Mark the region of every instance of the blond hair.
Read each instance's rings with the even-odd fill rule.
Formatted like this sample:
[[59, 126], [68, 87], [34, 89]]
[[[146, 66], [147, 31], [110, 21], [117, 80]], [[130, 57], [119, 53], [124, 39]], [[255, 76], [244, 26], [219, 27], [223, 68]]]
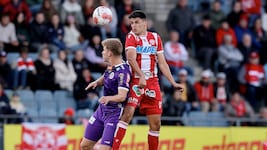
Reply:
[[122, 44], [120, 40], [116, 38], [108, 38], [110, 39], [106, 39], [101, 42], [101, 44], [109, 50], [116, 56], [120, 56], [122, 54], [122, 50], [123, 48]]

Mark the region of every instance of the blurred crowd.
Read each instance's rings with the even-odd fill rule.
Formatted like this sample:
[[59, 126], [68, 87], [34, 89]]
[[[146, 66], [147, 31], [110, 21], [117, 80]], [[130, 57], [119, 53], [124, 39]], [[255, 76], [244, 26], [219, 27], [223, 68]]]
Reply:
[[[267, 6], [260, 0], [177, 0], [177, 2], [169, 12], [166, 21], [166, 29], [169, 36], [164, 41], [164, 53], [173, 75], [177, 81], [185, 85], [185, 89], [181, 96], [177, 90], [171, 88], [168, 82], [162, 77], [160, 81], [162, 88], [164, 116], [182, 116], [192, 111], [207, 112], [222, 112], [228, 117], [253, 117], [259, 113], [266, 118], [267, 87]], [[100, 89], [84, 91], [87, 84], [95, 80], [93, 74], [97, 73], [102, 74], [106, 66], [101, 57], [102, 46], [101, 41], [106, 38], [117, 37], [124, 43], [126, 34], [131, 30], [128, 16], [133, 10], [144, 9], [143, 1], [125, 0], [119, 1], [97, 0], [0, 0], [0, 7], [1, 16], [0, 21], [0, 84], [3, 89], [22, 90], [52, 90], [65, 90], [71, 92], [77, 105], [76, 109], [83, 109], [91, 106], [100, 95]], [[93, 23], [92, 18], [93, 9], [100, 5], [107, 6], [112, 10], [113, 18], [110, 24], [103, 26], [98, 26]], [[3, 98], [4, 90], [0, 91], [0, 102], [12, 106], [8, 97]], [[19, 53], [18, 58], [12, 62], [7, 61], [10, 53]], [[152, 20], [148, 19], [148, 30], [157, 32]], [[187, 64], [187, 60], [194, 60], [198, 62], [195, 66]], [[199, 74], [194, 71], [198, 66], [203, 71]], [[26, 112], [26, 108], [21, 108], [16, 112]], [[189, 6], [198, 6], [197, 9]]]

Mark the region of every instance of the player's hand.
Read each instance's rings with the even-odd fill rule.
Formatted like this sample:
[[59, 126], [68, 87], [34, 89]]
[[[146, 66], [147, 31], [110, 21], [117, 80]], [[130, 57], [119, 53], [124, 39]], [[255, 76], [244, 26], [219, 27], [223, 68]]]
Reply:
[[139, 80], [139, 83], [138, 88], [144, 88], [146, 85], [146, 80], [144, 76], [141, 76]]
[[97, 87], [97, 82], [95, 81], [90, 83], [89, 83], [87, 87], [84, 89], [87, 90], [91, 88], [94, 89]]
[[179, 92], [183, 92], [185, 87], [184, 86], [184, 85], [178, 83], [174, 83], [173, 86], [175, 88], [179, 90], [181, 91]]
[[109, 100], [104, 96], [103, 96], [98, 100], [99, 102], [100, 103], [105, 105], [108, 104]]

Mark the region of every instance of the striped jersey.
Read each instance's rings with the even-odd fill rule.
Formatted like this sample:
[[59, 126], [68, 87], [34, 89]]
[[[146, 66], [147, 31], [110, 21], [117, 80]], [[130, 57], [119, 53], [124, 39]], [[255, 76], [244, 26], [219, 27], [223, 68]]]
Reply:
[[[130, 32], [129, 32], [126, 38], [125, 47], [126, 50], [130, 48], [134, 48], [136, 51], [137, 55], [136, 60], [138, 64], [138, 65], [144, 74], [147, 80], [149, 78], [157, 77], [158, 70], [157, 67], [157, 54], [159, 53], [163, 53], [163, 49], [162, 42], [160, 37], [157, 33], [151, 32], [147, 32], [146, 35], [142, 36], [139, 36], [135, 35], [132, 31]], [[138, 76], [134, 73], [133, 72], [133, 77], [136, 78], [138, 78]]]

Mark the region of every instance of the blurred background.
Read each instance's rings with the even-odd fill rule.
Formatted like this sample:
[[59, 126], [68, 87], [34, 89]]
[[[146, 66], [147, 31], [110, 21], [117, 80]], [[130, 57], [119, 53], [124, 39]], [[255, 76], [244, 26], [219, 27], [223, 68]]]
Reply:
[[[102, 95], [103, 87], [87, 91], [83, 90], [89, 83], [100, 77], [107, 65], [102, 61], [101, 54], [102, 49], [101, 41], [107, 38], [118, 37], [124, 44], [127, 33], [131, 30], [128, 17], [133, 10], [140, 9], [146, 12], [148, 20], [148, 30], [159, 33], [163, 41], [165, 57], [175, 80], [185, 85], [185, 89], [181, 96], [159, 72], [163, 101], [163, 109], [162, 126], [169, 126], [186, 126], [225, 127], [237, 126], [242, 127], [254, 127], [267, 126], [267, 14], [267, 5], [266, 0], [130, 0], [0, 0], [0, 132], [0, 146], [3, 147], [5, 125], [14, 124], [20, 125], [25, 122], [38, 123], [62, 123], [68, 125], [83, 125], [92, 114], [98, 104], [97, 100]], [[93, 9], [100, 5], [108, 6], [113, 12], [113, 20], [108, 26], [98, 26], [93, 23], [92, 18]], [[131, 124], [136, 125], [142, 125], [147, 124], [145, 117], [137, 111]], [[262, 137], [266, 139], [266, 134]]]

